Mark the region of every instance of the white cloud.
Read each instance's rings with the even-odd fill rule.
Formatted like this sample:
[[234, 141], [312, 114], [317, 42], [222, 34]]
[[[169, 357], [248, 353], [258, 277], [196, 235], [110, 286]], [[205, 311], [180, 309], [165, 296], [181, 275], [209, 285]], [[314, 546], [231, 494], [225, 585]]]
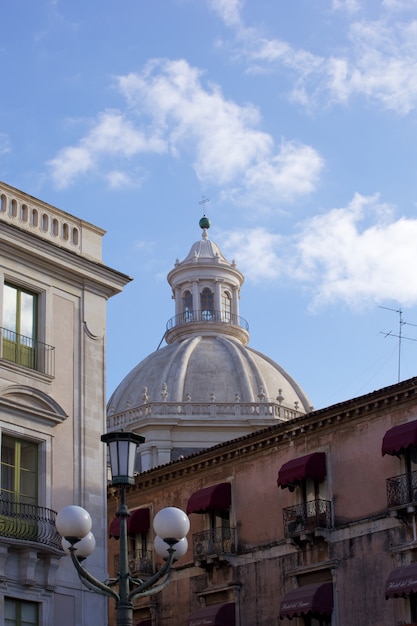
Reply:
[[[142, 152], [152, 152], [161, 153], [166, 149], [164, 144], [157, 136], [147, 137], [142, 131], [138, 129], [118, 111], [105, 111], [99, 115], [97, 121], [86, 136], [82, 138], [77, 146], [70, 146], [61, 150], [56, 157], [49, 162], [53, 179], [57, 187], [64, 188], [70, 184], [79, 176], [95, 170], [104, 156], [131, 157]], [[110, 174], [109, 179], [111, 184], [112, 178]]]
[[234, 194], [239, 196], [241, 204], [246, 202], [242, 196], [268, 199], [273, 191], [276, 195], [276, 201], [286, 201], [313, 191], [323, 164], [322, 159], [312, 147], [285, 141], [277, 152], [272, 137], [258, 128], [261, 121], [259, 111], [251, 104], [240, 105], [225, 98], [218, 86], [214, 85], [205, 88], [202, 83], [202, 73], [183, 60], [177, 61], [158, 60], [151, 63], [141, 75], [136, 74], [120, 77], [119, 82], [122, 91], [132, 106], [151, 117], [151, 125], [158, 133], [163, 134], [174, 155], [192, 150], [194, 157], [194, 169], [199, 179], [205, 183], [220, 186], [232, 186], [239, 180], [239, 188], [234, 187]]
[[236, 256], [239, 268], [249, 280], [262, 283], [266, 278], [272, 281], [287, 279], [300, 284], [311, 294], [311, 309], [317, 309], [336, 303], [342, 303], [353, 309], [394, 301], [405, 306], [417, 304], [417, 245], [417, 219], [402, 217], [396, 220], [393, 208], [381, 202], [378, 195], [366, 197], [356, 194], [347, 207], [335, 209], [307, 220], [298, 233], [285, 239], [262, 228], [233, 233], [226, 237], [225, 249]]
[[285, 261], [281, 252], [280, 247], [283, 237], [269, 232], [264, 228], [260, 227], [252, 230], [235, 231], [224, 235], [222, 247], [225, 251], [228, 259], [235, 258], [238, 266], [244, 273], [246, 278], [253, 281], [262, 283], [266, 280], [276, 280], [283, 274]]
[[228, 183], [244, 170], [254, 161], [263, 158], [270, 153], [273, 144], [271, 136], [255, 128], [260, 119], [259, 113], [251, 104], [241, 106], [225, 98], [217, 86], [212, 86], [205, 90], [201, 83], [201, 72], [183, 60], [175, 61], [159, 60], [150, 63], [142, 74], [132, 74], [118, 78], [120, 87], [130, 104], [140, 113], [146, 112], [154, 132], [162, 133], [174, 154], [187, 150], [191, 146], [195, 154], [194, 167], [198, 178], [203, 181], [217, 181], [220, 185]]
[[165, 151], [176, 157], [186, 156], [191, 158], [196, 175], [205, 184], [227, 188], [231, 198], [238, 196], [241, 206], [257, 200], [275, 208], [280, 202], [287, 202], [313, 191], [318, 183], [323, 161], [319, 154], [310, 146], [285, 140], [277, 148], [271, 135], [260, 129], [262, 119], [259, 112], [251, 103], [239, 104], [226, 98], [216, 84], [203, 85], [203, 72], [181, 60], [158, 59], [148, 63], [142, 73], [133, 73], [118, 77], [117, 86], [129, 105], [126, 112], [108, 111], [101, 114], [90, 131], [76, 146], [64, 148], [50, 164], [56, 184], [63, 187], [71, 183], [76, 177], [98, 168], [103, 163], [104, 157], [118, 159], [117, 166], [111, 168], [107, 178], [113, 188], [123, 183], [121, 159], [127, 160], [145, 152], [161, 153]]
[[286, 201], [292, 201], [297, 195], [306, 195], [313, 192], [318, 182], [321, 171], [324, 165], [324, 161], [312, 147], [289, 141], [282, 141], [279, 152], [268, 160], [263, 160], [247, 170], [245, 177], [246, 187], [257, 199], [269, 204], [268, 199], [272, 197]]
[[240, 25], [241, 19], [240, 15], [243, 4], [243, 0], [209, 0], [209, 6], [218, 14], [225, 24], [229, 26], [233, 26]]
[[295, 242], [297, 266], [293, 271], [293, 276], [310, 285], [314, 292], [313, 306], [319, 307], [339, 300], [353, 308], [357, 308], [394, 299], [403, 305], [417, 304], [417, 274], [415, 270], [417, 262], [417, 219], [405, 218], [395, 219], [391, 208], [380, 202], [378, 196], [365, 197], [357, 194], [346, 208], [338, 208], [309, 220]]
[[351, 16], [359, 12], [361, 5], [357, 0], [332, 0], [332, 9], [344, 9], [347, 13], [345, 37], [341, 36], [338, 53], [326, 56], [301, 48], [295, 48], [284, 40], [265, 37], [259, 29], [246, 27], [241, 20], [232, 23], [224, 19], [225, 24], [234, 29], [240, 56], [246, 59], [249, 72], [272, 71], [283, 67], [293, 72], [294, 82], [291, 94], [292, 99], [308, 107], [313, 107], [345, 102], [355, 96], [362, 96], [402, 115], [409, 113], [417, 108], [417, 20], [410, 20], [409, 12], [403, 16], [407, 9], [417, 11], [415, 0], [384, 0], [378, 19], [371, 20], [353, 20]]

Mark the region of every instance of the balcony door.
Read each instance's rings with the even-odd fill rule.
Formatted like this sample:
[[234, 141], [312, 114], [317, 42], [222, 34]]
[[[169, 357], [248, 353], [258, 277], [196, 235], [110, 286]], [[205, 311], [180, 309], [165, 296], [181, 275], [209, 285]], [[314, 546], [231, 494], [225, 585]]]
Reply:
[[0, 510], [0, 536], [2, 534], [28, 539], [37, 533], [36, 512], [35, 508], [38, 503], [38, 446], [32, 442], [11, 437], [3, 434], [1, 442], [1, 459], [0, 463], [1, 479]]
[[37, 320], [37, 295], [14, 285], [6, 284], [4, 286], [3, 311], [3, 358], [14, 362], [29, 368], [36, 369], [36, 355], [35, 351]]

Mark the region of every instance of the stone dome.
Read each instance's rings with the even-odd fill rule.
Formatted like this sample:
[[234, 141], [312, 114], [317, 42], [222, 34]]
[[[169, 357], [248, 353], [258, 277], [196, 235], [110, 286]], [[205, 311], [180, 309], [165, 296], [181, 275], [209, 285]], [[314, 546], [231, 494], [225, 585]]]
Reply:
[[172, 402], [229, 403], [240, 402], [244, 403], [275, 402], [304, 413], [310, 411], [310, 401], [295, 381], [282, 367], [266, 356], [228, 336], [200, 336], [196, 335], [174, 343], [152, 353], [136, 366], [119, 385], [108, 402], [108, 414], [119, 413], [147, 402], [159, 402], [167, 400]]
[[249, 347], [249, 326], [239, 313], [240, 291], [245, 278], [233, 262], [229, 262], [222, 253], [218, 245], [208, 239], [209, 220], [199, 221], [203, 231], [201, 240], [195, 242], [182, 262], [177, 260], [167, 277], [175, 304], [175, 315], [168, 322], [164, 337], [167, 345], [147, 356], [124, 378], [111, 396], [107, 406], [107, 427], [109, 431], [125, 428], [145, 436], [145, 443], [140, 446], [141, 469], [147, 469], [201, 449], [247, 434], [281, 421], [295, 418], [311, 410], [310, 401], [298, 384], [281, 366], [265, 355]]

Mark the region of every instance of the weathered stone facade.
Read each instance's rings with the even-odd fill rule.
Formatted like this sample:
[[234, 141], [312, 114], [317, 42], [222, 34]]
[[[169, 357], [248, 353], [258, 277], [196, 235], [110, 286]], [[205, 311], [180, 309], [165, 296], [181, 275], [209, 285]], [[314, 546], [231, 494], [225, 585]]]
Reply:
[[83, 589], [72, 565], [64, 555], [54, 527], [55, 512], [69, 504], [78, 504], [89, 510], [93, 519], [97, 547], [90, 565], [93, 572], [101, 578], [106, 578], [105, 485], [105, 448], [99, 439], [105, 428], [105, 312], [107, 299], [119, 292], [130, 278], [105, 266], [101, 257], [103, 230], [0, 182], [0, 425], [1, 462], [0, 527], [0, 626], [4, 625], [5, 613], [11, 621], [23, 603], [33, 622], [45, 626], [81, 626], [108, 621], [106, 602]]
[[[417, 379], [413, 378], [388, 388], [323, 409], [216, 446], [138, 475], [135, 486], [128, 488], [127, 501], [131, 510], [148, 506], [151, 519], [159, 509], [171, 505], [190, 510], [191, 527], [188, 554], [177, 563], [174, 579], [160, 595], [136, 604], [136, 622], [156, 626], [177, 626], [221, 623], [213, 614], [222, 607], [235, 611], [235, 626], [252, 626], [330, 624], [334, 626], [388, 626], [417, 623], [413, 583], [409, 581], [402, 598], [395, 591], [386, 591], [387, 581], [400, 566], [409, 566], [417, 560], [416, 515], [417, 500], [415, 454], [417, 439], [396, 440], [386, 455], [381, 455], [384, 437], [392, 428], [417, 421]], [[301, 595], [310, 585], [327, 590], [327, 601], [331, 603], [329, 615], [310, 598], [306, 601], [305, 616], [301, 618], [285, 599], [296, 588]], [[132, 567], [138, 575], [144, 567], [140, 559], [152, 548], [153, 532], [151, 528], [131, 537]], [[111, 486], [108, 491], [109, 526], [116, 512], [117, 494]], [[109, 570], [112, 574], [119, 543], [114, 537], [109, 540]], [[153, 567], [159, 567], [158, 559], [147, 553]], [[205, 607], [207, 618], [199, 618], [201, 607]], [[410, 488], [404, 493], [401, 489], [404, 480]], [[110, 625], [114, 625], [114, 616], [110, 611]], [[230, 503], [225, 502], [230, 491]]]

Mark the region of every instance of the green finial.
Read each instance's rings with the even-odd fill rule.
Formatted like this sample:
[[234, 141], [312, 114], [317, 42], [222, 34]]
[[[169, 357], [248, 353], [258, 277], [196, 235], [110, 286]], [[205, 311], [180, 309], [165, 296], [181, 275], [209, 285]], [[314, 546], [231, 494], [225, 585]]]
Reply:
[[204, 216], [200, 219], [199, 224], [200, 228], [202, 229], [206, 229], [210, 228], [210, 220], [205, 216]]

